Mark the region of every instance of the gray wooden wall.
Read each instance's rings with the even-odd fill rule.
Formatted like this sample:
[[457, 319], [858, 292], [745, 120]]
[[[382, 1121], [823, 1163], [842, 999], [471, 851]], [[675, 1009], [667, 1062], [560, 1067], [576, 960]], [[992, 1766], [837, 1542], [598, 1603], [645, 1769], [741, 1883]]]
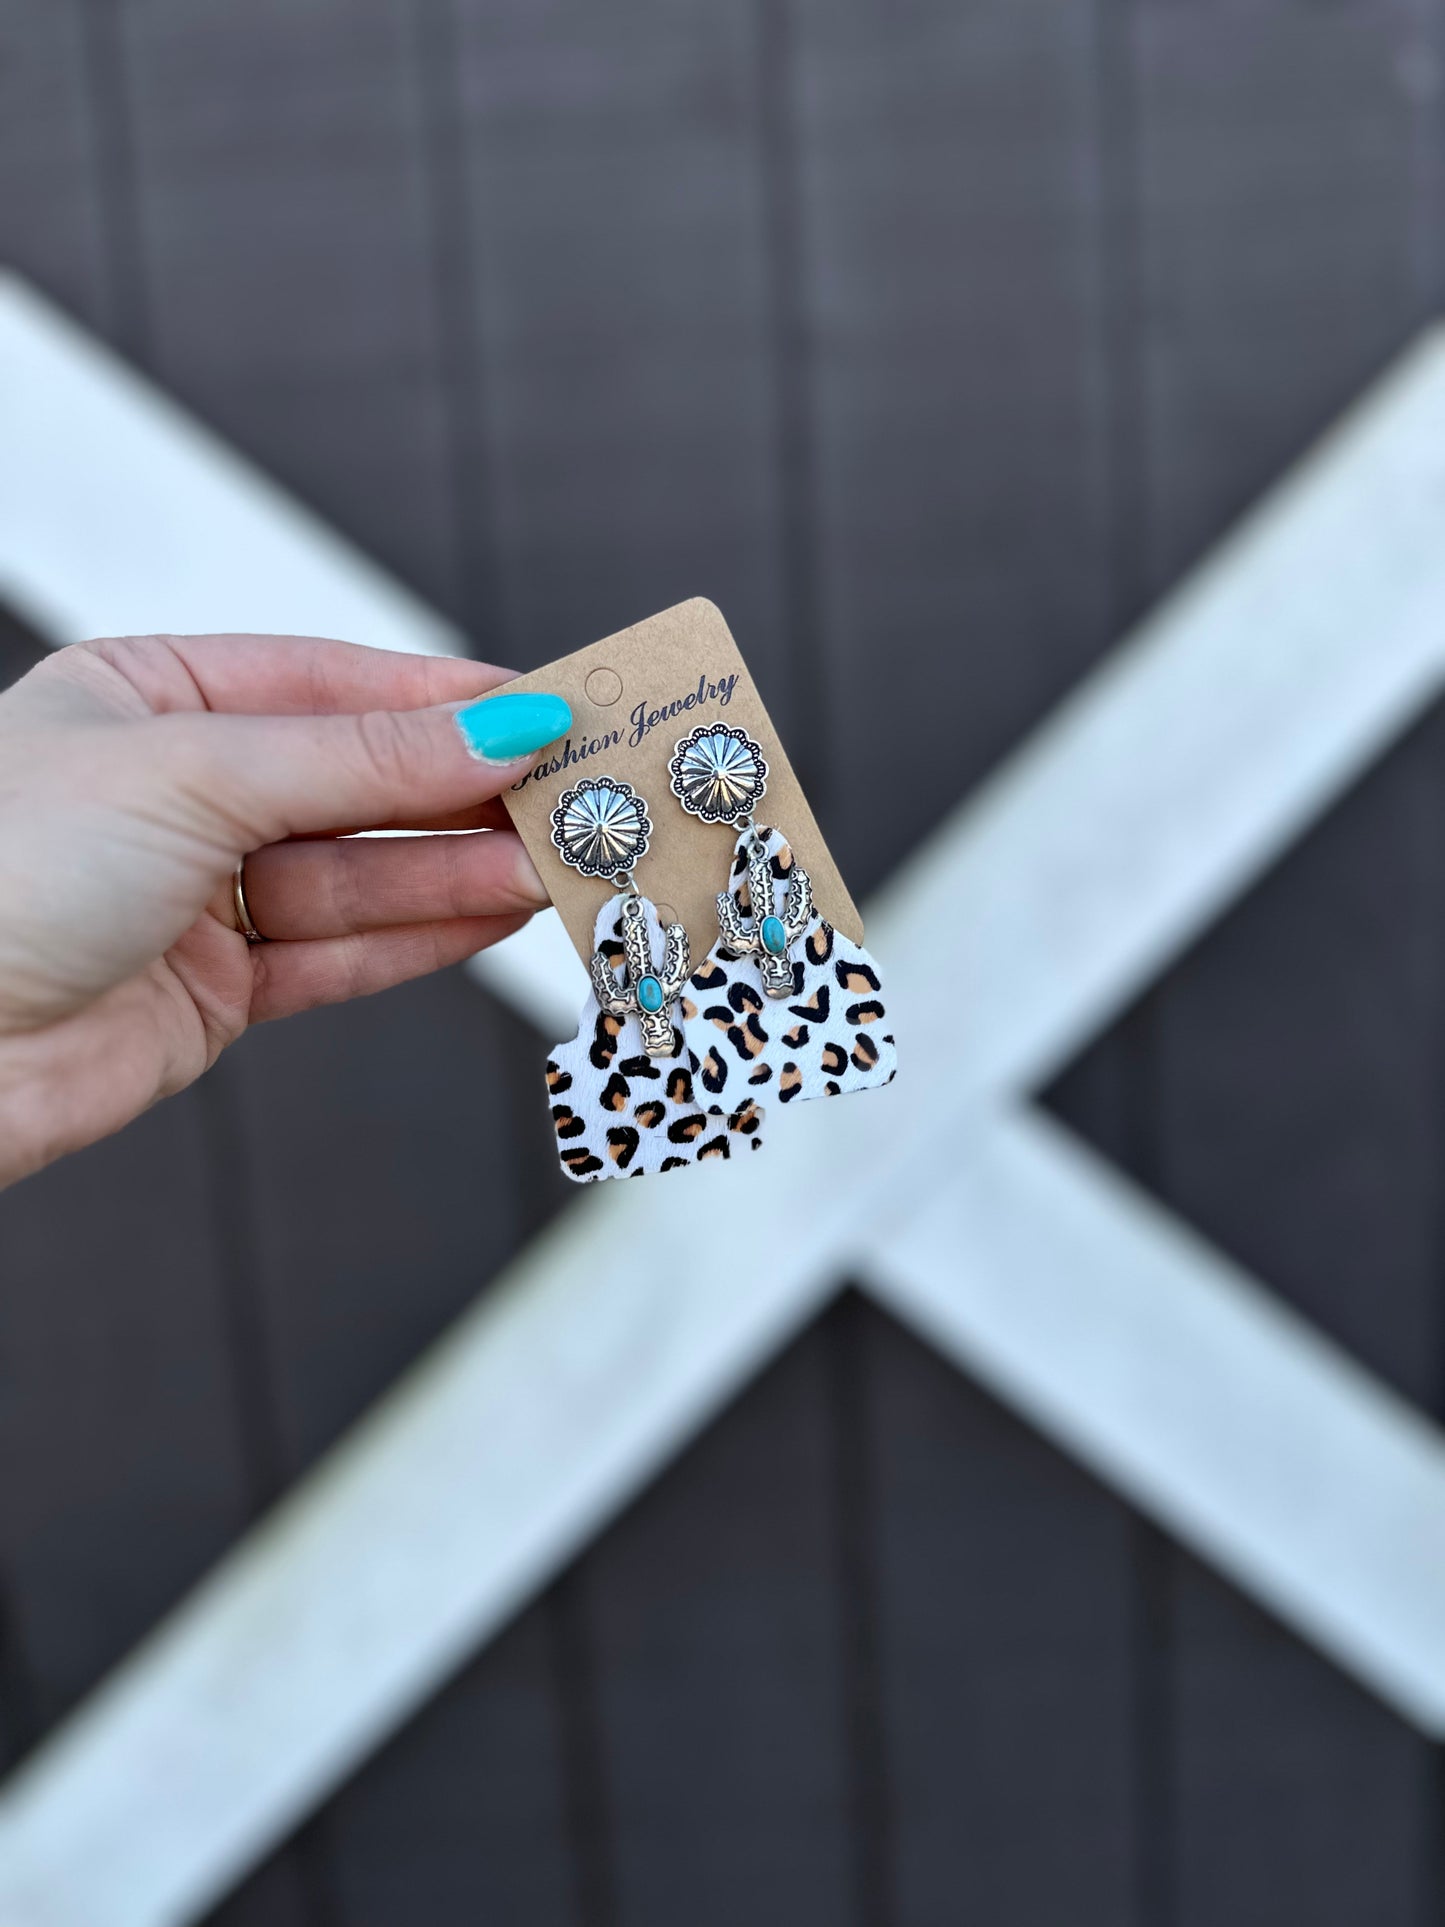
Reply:
[[[1445, 286], [1445, 74], [1440, 0], [0, 0], [0, 253], [471, 630], [479, 653], [525, 668], [696, 591], [729, 612], [857, 888], [876, 882], [1439, 307]], [[624, 1519], [214, 1917], [216, 1927], [1061, 1927], [1436, 1927], [1445, 1912], [1445, 1788], [1433, 1750], [880, 1315], [849, 1298], [827, 1315]], [[0, 1201], [0, 1741], [18, 1758], [368, 1403], [561, 1201], [535, 1086], [539, 1042], [456, 975], [255, 1035], [203, 1087]], [[1061, 1113], [1427, 1410], [1445, 1404], [1440, 1178], [1445, 1060], [1445, 725], [1432, 719], [1051, 1096]]]

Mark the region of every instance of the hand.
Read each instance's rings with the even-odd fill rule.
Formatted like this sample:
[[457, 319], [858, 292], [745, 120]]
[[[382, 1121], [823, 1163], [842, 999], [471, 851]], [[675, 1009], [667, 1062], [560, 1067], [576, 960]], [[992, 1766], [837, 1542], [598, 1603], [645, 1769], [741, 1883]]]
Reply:
[[[462, 707], [506, 680], [506, 672], [467, 661], [397, 655], [333, 641], [286, 637], [138, 637], [74, 645], [55, 654], [0, 699], [0, 1185], [106, 1134], [194, 1080], [249, 1024], [364, 994], [458, 961], [518, 929], [547, 896], [497, 797], [571, 720], [560, 698], [515, 697], [468, 712]], [[231, 879], [243, 855], [246, 901], [265, 943], [251, 946], [237, 928]], [[359, 828], [472, 830], [480, 834], [343, 841]]]

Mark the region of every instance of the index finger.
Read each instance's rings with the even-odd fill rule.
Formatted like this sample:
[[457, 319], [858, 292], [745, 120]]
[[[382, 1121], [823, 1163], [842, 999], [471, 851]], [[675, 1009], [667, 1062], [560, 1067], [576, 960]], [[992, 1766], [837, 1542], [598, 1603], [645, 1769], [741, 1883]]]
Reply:
[[525, 773], [534, 754], [571, 727], [571, 708], [557, 695], [536, 691], [419, 709], [304, 716], [168, 714], [96, 733], [95, 760], [111, 794], [138, 811], [165, 810], [169, 822], [188, 826], [223, 852], [240, 851], [342, 824], [420, 822], [456, 817], [500, 795]]
[[378, 649], [337, 639], [286, 635], [211, 634], [191, 636], [171, 635], [146, 639], [173, 655], [210, 711], [257, 715], [342, 714], [415, 709], [468, 700], [486, 694], [514, 676], [517, 672], [464, 658], [414, 654]]
[[511, 819], [504, 803], [499, 796], [456, 811], [430, 815], [409, 815], [384, 822], [369, 822], [298, 833], [299, 838], [317, 840], [371, 834], [469, 832], [510, 827]]

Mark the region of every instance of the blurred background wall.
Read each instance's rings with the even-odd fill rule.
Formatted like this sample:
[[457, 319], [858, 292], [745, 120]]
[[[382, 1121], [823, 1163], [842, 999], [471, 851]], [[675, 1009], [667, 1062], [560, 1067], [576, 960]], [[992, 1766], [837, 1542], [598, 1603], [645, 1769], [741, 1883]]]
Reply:
[[[1436, 0], [295, 0], [0, 0], [0, 260], [17, 268], [467, 629], [479, 654], [525, 669], [695, 592], [714, 596], [734, 624], [855, 888], [871, 889], [1422, 326], [1445, 294], [1445, 8]], [[1025, 1927], [1425, 1927], [1445, 1915], [1445, 1786], [1434, 1750], [876, 1311], [845, 1297], [592, 1549], [212, 1918], [218, 1927], [733, 1927], [733, 1923]], [[563, 1203], [527, 1028], [457, 974], [250, 1037], [202, 1087], [0, 1202], [0, 1742], [21, 1758]], [[1440, 1189], [1445, 941], [1445, 724], [1432, 717], [1048, 1097], [1066, 1119], [1427, 1412], [1445, 1406]], [[7, 678], [39, 649], [10, 619], [0, 638]]]

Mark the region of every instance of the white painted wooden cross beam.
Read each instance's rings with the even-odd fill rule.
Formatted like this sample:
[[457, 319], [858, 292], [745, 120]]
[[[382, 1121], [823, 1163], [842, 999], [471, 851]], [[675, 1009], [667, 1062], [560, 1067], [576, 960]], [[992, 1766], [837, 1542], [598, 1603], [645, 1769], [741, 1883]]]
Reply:
[[[0, 1919], [9, 1927], [163, 1927], [194, 1920], [593, 1536], [849, 1276], [1428, 1733], [1445, 1735], [1445, 1439], [1423, 1418], [1033, 1107], [1030, 1095], [1201, 933], [1445, 686], [1445, 340], [1427, 337], [1320, 452], [905, 867], [870, 915], [870, 944], [887, 966], [905, 1066], [893, 1091], [788, 1117], [763, 1158], [667, 1182], [602, 1188], [582, 1198], [9, 1783], [0, 1799]], [[252, 625], [446, 645], [433, 619], [24, 292], [0, 293], [0, 382], [44, 379], [50, 399], [27, 410], [0, 393], [0, 591], [62, 641], [86, 631]], [[67, 439], [86, 449], [92, 505], [128, 500], [133, 539], [97, 564], [62, 461], [36, 459], [57, 415], [105, 420]], [[765, 1223], [770, 1265], [737, 1277], [693, 1235], [712, 1206]], [[174, 578], [147, 533], [180, 497], [208, 505], [194, 536], [214, 566]], [[968, 1017], [960, 1040], [928, 1027], [940, 976]], [[292, 596], [258, 605], [253, 586], [290, 557]], [[686, 1260], [651, 1275], [629, 1259], [637, 1245]], [[580, 975], [558, 949], [548, 1000]]]

